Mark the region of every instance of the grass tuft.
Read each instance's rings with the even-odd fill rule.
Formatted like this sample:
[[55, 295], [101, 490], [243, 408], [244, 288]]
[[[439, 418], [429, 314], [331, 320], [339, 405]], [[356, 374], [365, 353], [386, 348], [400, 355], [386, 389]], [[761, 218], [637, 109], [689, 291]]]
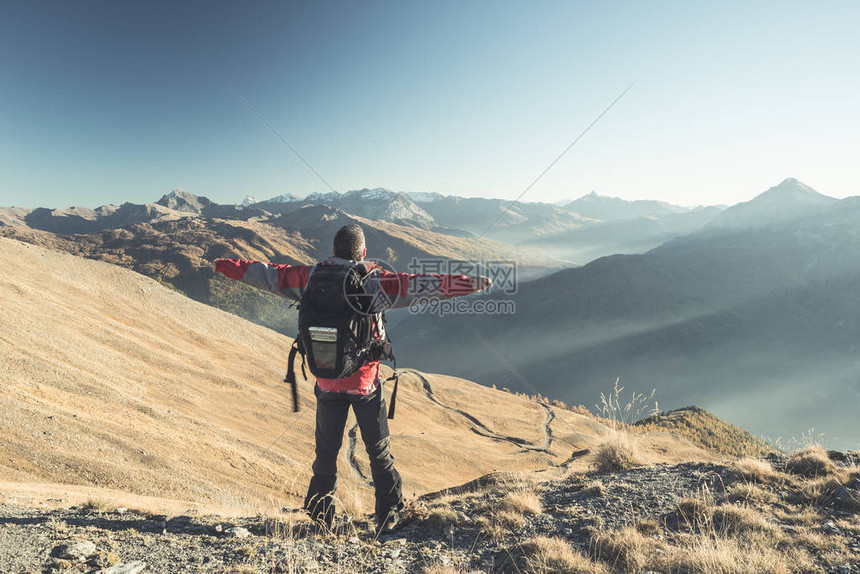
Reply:
[[524, 542], [521, 547], [525, 554], [526, 571], [541, 574], [569, 573], [574, 574], [608, 574], [609, 570], [605, 565], [594, 562], [576, 551], [563, 538], [539, 536]]
[[635, 438], [620, 430], [612, 430], [608, 438], [597, 448], [595, 459], [597, 470], [601, 472], [615, 472], [636, 467], [642, 465], [642, 460], [638, 450]]
[[81, 512], [92, 514], [100, 514], [110, 512], [113, 510], [112, 505], [105, 501], [100, 499], [88, 499], [81, 507]]
[[727, 492], [727, 498], [730, 502], [743, 503], [766, 504], [773, 504], [778, 502], [779, 498], [776, 494], [756, 484], [750, 483], [738, 483], [731, 486]]
[[614, 570], [619, 570], [623, 572], [640, 572], [647, 570], [647, 566], [650, 562], [649, 557], [656, 545], [631, 526], [623, 529], [599, 534], [593, 541], [593, 553], [596, 559], [611, 565]]
[[730, 463], [730, 469], [737, 478], [761, 484], [772, 484], [781, 481], [781, 476], [768, 461], [747, 457]]
[[808, 478], [815, 478], [832, 475], [838, 472], [838, 468], [830, 459], [826, 451], [823, 447], [816, 445], [811, 445], [795, 452], [790, 457], [786, 463], [786, 472]]
[[533, 492], [524, 490], [517, 490], [508, 493], [504, 496], [500, 504], [502, 510], [516, 513], [537, 515], [542, 512], [541, 502], [539, 496]]

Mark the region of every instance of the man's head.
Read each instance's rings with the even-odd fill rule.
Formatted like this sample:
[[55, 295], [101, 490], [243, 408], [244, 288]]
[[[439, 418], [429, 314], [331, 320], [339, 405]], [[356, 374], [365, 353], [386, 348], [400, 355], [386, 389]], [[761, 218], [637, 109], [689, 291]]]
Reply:
[[333, 244], [333, 255], [339, 258], [346, 259], [358, 262], [363, 260], [366, 253], [366, 247], [364, 234], [360, 226], [356, 224], [348, 224], [339, 229], [335, 236]]

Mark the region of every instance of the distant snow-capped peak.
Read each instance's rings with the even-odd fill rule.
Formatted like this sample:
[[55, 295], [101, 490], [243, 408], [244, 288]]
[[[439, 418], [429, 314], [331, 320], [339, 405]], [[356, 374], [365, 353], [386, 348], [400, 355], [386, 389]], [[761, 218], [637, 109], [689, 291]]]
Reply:
[[274, 197], [267, 200], [268, 202], [277, 203], [287, 203], [299, 201], [302, 201], [303, 199], [291, 193], [286, 193]]
[[445, 197], [440, 194], [433, 192], [408, 192], [405, 194], [414, 201], [419, 202], [423, 202], [427, 203], [439, 201]]

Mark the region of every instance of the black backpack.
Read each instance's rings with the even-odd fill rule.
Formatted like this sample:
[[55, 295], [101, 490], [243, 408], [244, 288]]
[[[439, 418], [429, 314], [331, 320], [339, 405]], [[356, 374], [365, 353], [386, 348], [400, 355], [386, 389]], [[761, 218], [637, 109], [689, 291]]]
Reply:
[[[314, 376], [329, 379], [339, 379], [351, 376], [369, 361], [394, 360], [391, 346], [384, 331], [384, 311], [374, 312], [375, 302], [364, 286], [367, 278], [376, 271], [368, 272], [363, 264], [339, 265], [319, 264], [312, 271], [299, 302], [298, 333], [289, 357], [288, 371], [285, 380], [292, 387], [294, 411], [298, 412], [298, 399], [294, 368], [295, 354], [301, 354], [303, 359], [302, 368], [304, 372], [305, 362]], [[391, 378], [395, 380], [388, 417], [393, 418], [396, 393], [396, 374]]]

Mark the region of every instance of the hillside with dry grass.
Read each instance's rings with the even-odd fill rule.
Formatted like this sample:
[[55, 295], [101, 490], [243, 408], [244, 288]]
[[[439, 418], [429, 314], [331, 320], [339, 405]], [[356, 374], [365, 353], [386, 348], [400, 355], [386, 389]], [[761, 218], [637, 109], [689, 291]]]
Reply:
[[[370, 529], [372, 489], [359, 438], [351, 421], [340, 460], [339, 519], [333, 532], [315, 534], [301, 514], [287, 511], [298, 505], [309, 477], [313, 446], [312, 382], [300, 380], [302, 411], [294, 415], [282, 374], [289, 338], [198, 302], [130, 270], [0, 238], [2, 322], [0, 370], [0, 563], [9, 571], [158, 572], [415, 572], [445, 574], [468, 572], [769, 572], [851, 572], [860, 549], [858, 457], [811, 448], [790, 457], [733, 459], [695, 445], [700, 428], [686, 437], [657, 429], [653, 421], [633, 433], [607, 419], [449, 377], [403, 368], [391, 442], [409, 501], [401, 531], [379, 538]], [[689, 425], [708, 419], [703, 411]]]
[[635, 422], [632, 430], [639, 431], [657, 430], [666, 431], [688, 439], [693, 443], [705, 449], [727, 455], [739, 457], [750, 456], [765, 456], [776, 452], [775, 448], [746, 430], [722, 420], [700, 407], [690, 406], [651, 416]]
[[[292, 414], [288, 389], [282, 382], [289, 338], [194, 301], [143, 276], [121, 268], [5, 239], [0, 242], [0, 260], [7, 271], [0, 286], [4, 320], [0, 326], [3, 349], [0, 377], [4, 390], [0, 415], [2, 491], [61, 498], [66, 484], [78, 499], [92, 488], [95, 496], [123, 498], [121, 493], [224, 507], [278, 508], [297, 504], [308, 482], [313, 446], [313, 395], [310, 381], [300, 380], [301, 414]], [[562, 464], [575, 452], [599, 443], [607, 428], [590, 418], [451, 377], [402, 370], [397, 416], [392, 425], [394, 451], [405, 480], [407, 494], [420, 494], [464, 482], [489, 472], [533, 469]], [[371, 495], [362, 445], [352, 428], [341, 457], [342, 496], [355, 509], [362, 509]], [[702, 450], [664, 435], [653, 435], [647, 445], [666, 460], [705, 456]]]

